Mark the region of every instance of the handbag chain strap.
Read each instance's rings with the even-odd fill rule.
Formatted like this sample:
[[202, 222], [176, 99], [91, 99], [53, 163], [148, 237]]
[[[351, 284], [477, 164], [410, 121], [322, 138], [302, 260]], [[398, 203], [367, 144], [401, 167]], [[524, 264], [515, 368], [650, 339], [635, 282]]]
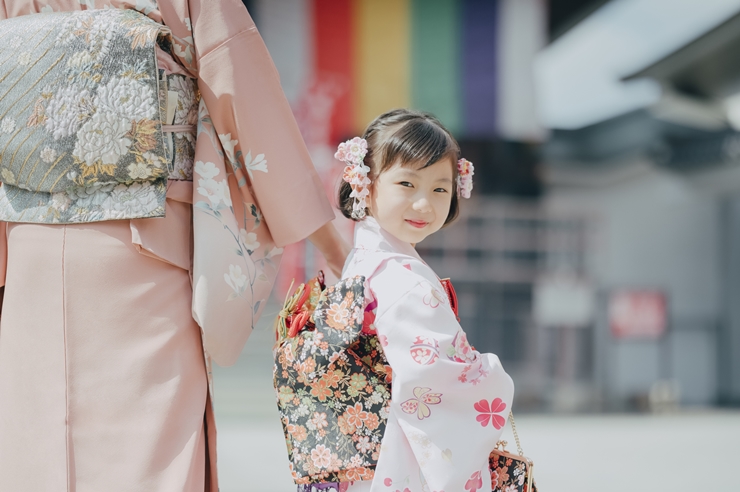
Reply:
[[510, 422], [512, 428], [513, 436], [514, 436], [518, 452], [520, 456], [524, 456], [524, 453], [521, 446], [520, 440], [518, 435], [514, 418], [512, 412], [510, 412], [508, 418]]

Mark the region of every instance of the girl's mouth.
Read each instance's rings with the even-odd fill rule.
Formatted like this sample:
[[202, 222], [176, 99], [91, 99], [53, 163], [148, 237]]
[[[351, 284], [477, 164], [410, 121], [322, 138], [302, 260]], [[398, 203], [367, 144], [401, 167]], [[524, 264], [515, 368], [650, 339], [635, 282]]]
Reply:
[[423, 228], [429, 223], [425, 221], [419, 221], [406, 219], [406, 222], [414, 227], [419, 228]]

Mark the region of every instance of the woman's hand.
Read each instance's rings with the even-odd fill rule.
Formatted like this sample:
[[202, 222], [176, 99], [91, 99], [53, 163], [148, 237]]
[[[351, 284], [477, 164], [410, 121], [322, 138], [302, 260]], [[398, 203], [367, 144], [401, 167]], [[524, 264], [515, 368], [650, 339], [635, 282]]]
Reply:
[[349, 245], [341, 236], [332, 222], [328, 222], [308, 237], [311, 242], [322, 254], [326, 260], [328, 266], [337, 278], [341, 278], [341, 273], [346, 259], [351, 249]]

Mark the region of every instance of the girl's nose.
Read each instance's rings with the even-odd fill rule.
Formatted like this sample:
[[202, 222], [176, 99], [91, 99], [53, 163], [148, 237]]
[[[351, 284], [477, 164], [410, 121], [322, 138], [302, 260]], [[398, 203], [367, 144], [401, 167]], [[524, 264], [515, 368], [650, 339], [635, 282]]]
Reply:
[[414, 201], [413, 205], [413, 209], [418, 212], [423, 213], [429, 213], [432, 209], [430, 201], [425, 197], [421, 197]]

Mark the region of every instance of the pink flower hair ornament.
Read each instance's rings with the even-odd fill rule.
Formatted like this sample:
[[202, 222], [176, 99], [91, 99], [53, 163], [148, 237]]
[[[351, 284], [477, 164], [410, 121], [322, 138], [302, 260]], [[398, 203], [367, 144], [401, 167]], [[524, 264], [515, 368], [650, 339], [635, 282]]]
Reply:
[[470, 198], [473, 187], [473, 182], [472, 177], [474, 174], [474, 167], [473, 163], [463, 158], [461, 158], [457, 163], [458, 172], [457, 183], [457, 190], [458, 196], [466, 199]]
[[343, 180], [351, 185], [352, 191], [349, 197], [354, 198], [352, 213], [352, 217], [357, 220], [363, 219], [366, 215], [367, 199], [369, 192], [368, 186], [372, 183], [368, 177], [370, 169], [368, 166], [364, 165], [363, 161], [367, 153], [367, 143], [364, 138], [356, 137], [340, 144], [334, 158], [346, 163], [343, 174]]

